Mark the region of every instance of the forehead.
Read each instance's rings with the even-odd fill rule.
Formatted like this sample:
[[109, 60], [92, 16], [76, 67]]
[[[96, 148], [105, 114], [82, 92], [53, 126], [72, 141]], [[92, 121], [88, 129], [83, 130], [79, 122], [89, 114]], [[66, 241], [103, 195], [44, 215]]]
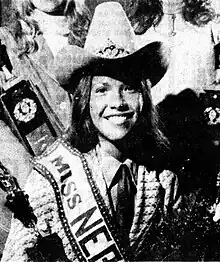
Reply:
[[115, 79], [110, 77], [104, 76], [94, 76], [92, 80], [92, 86], [95, 86], [101, 84], [112, 86], [110, 85], [119, 86], [120, 86], [124, 84], [122, 81], [118, 80]]

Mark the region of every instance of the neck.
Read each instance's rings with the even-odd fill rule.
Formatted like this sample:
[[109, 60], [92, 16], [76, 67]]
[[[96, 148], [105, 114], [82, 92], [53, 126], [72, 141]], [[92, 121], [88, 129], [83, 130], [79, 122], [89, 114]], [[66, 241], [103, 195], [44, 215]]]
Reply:
[[102, 149], [102, 150], [105, 154], [110, 155], [120, 161], [122, 161], [123, 160], [122, 153], [117, 147], [117, 146], [112, 143], [111, 141], [107, 140], [104, 138], [100, 136], [99, 139], [99, 145]]
[[163, 6], [163, 11], [164, 15], [170, 15], [181, 14], [182, 12], [183, 5], [183, 1], [181, 0], [175, 0], [177, 1], [172, 1], [165, 3], [164, 1]]
[[57, 16], [48, 14], [41, 11], [37, 9], [35, 9], [32, 14], [31, 16], [38, 24], [42, 33], [45, 34], [59, 35], [66, 36], [68, 35], [69, 31], [67, 18], [64, 16]]
[[159, 25], [155, 27], [155, 31], [156, 31], [163, 35], [170, 36], [175, 36], [178, 31], [183, 31], [186, 27], [186, 23], [182, 15], [182, 11], [183, 3], [182, 1], [178, 1], [176, 2], [171, 4], [165, 3], [167, 4], [163, 4], [163, 11], [164, 13], [161, 21]]

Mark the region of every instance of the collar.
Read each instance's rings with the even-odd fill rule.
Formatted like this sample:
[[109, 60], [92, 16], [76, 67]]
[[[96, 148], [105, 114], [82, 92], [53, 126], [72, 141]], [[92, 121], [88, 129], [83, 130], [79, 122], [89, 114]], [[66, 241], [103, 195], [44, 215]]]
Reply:
[[109, 188], [116, 173], [120, 166], [120, 165], [125, 164], [128, 166], [131, 171], [132, 179], [134, 183], [135, 185], [136, 183], [136, 177], [135, 177], [137, 173], [137, 165], [134, 163], [129, 159], [127, 159], [123, 162], [120, 161], [113, 156], [111, 155], [109, 151], [105, 151], [101, 146], [97, 146], [96, 149], [96, 151], [98, 155], [100, 165], [104, 179], [108, 188]]

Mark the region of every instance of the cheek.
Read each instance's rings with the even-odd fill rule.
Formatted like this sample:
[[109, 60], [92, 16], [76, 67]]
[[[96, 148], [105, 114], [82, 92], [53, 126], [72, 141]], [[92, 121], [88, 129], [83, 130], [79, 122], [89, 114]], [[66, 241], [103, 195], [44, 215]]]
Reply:
[[100, 101], [97, 101], [97, 99], [93, 99], [93, 98], [91, 95], [90, 102], [90, 113], [92, 121], [94, 122], [94, 120], [98, 118], [101, 113], [101, 106], [102, 108]]
[[90, 102], [90, 104], [89, 109], [91, 118], [94, 123], [93, 119], [94, 120], [95, 111], [96, 111], [94, 104]]

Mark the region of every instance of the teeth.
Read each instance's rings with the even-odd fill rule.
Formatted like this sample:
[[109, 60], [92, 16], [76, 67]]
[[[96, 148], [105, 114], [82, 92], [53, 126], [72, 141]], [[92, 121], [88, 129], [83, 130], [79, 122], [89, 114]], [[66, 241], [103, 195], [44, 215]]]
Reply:
[[127, 117], [123, 116], [112, 116], [108, 118], [109, 120], [115, 124], [120, 124], [126, 121], [127, 119]]

